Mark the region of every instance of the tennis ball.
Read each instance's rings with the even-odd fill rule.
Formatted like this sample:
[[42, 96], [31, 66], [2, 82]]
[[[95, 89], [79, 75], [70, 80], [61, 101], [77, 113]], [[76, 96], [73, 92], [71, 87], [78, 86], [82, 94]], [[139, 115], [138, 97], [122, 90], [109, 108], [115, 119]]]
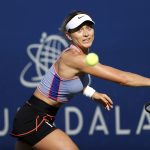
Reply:
[[97, 64], [99, 62], [99, 58], [97, 54], [93, 53], [89, 53], [86, 57], [86, 62], [89, 66], [93, 66]]

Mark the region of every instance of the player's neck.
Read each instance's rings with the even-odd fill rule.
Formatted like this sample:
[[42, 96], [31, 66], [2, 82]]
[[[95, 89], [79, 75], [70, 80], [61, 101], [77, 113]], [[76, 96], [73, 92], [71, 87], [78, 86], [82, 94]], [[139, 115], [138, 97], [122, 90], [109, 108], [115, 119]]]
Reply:
[[81, 48], [77, 45], [73, 43], [72, 42], [71, 47], [72, 47], [77, 50], [84, 53], [85, 54], [87, 54], [89, 50], [90, 49], [83, 49]]

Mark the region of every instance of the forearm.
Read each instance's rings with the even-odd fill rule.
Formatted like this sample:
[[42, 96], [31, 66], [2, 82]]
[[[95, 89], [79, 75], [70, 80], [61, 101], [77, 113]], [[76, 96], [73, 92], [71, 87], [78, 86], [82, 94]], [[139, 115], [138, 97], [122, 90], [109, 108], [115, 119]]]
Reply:
[[122, 85], [129, 86], [133, 86], [137, 87], [140, 86], [138, 87], [143, 86], [150, 86], [150, 78], [145, 77], [134, 73], [128, 72], [124, 72], [120, 74], [122, 75], [121, 76], [125, 79], [123, 80], [124, 82], [119, 83]]
[[102, 65], [104, 66], [102, 66], [103, 69], [103, 73], [104, 79], [110, 80], [114, 82], [118, 83], [125, 86], [141, 87], [144, 86], [150, 86], [150, 78], [146, 77], [143, 76], [135, 73], [123, 71], [122, 70], [107, 66]]
[[150, 78], [145, 77], [138, 74], [133, 73], [120, 70], [121, 69], [118, 69], [108, 66], [100, 64], [95, 65], [97, 66], [91, 67], [84, 67], [82, 70], [83, 72], [88, 73], [94, 76], [107, 80], [120, 84], [126, 86], [131, 86], [135, 87], [142, 86], [150, 86]]

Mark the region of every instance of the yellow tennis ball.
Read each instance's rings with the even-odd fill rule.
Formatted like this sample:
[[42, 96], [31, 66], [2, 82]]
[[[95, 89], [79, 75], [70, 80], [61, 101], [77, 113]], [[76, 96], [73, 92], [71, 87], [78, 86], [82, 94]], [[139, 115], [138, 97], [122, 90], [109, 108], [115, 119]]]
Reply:
[[86, 62], [89, 66], [93, 66], [97, 64], [99, 62], [99, 58], [97, 54], [93, 53], [89, 53], [86, 57]]

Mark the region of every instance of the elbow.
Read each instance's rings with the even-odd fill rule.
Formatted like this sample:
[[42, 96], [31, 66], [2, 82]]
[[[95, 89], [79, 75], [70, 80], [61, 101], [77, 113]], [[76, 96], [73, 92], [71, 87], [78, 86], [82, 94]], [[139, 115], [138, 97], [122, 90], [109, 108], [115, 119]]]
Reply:
[[123, 86], [130, 86], [132, 85], [128, 82], [120, 82], [119, 84]]
[[119, 82], [120, 85], [125, 86], [137, 86], [135, 85], [134, 85], [133, 81], [128, 79], [129, 78], [124, 78], [124, 79], [120, 81], [122, 82]]
[[135, 87], [139, 87], [139, 83], [138, 85], [136, 82], [128, 80], [127, 80], [123, 82], [120, 82], [120, 85], [125, 86]]

